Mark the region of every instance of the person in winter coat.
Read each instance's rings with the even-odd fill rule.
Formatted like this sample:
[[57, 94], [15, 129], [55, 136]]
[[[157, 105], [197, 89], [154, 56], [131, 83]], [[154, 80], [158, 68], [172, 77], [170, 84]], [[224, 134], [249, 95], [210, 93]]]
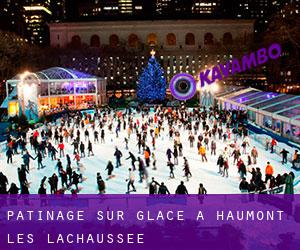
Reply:
[[293, 157], [292, 164], [292, 168], [295, 168], [295, 163], [297, 163], [299, 159], [297, 158], [299, 158], [298, 154], [298, 150], [295, 150]]
[[144, 155], [147, 168], [148, 167], [150, 166], [150, 156], [149, 151], [145, 150], [144, 153]]
[[145, 168], [143, 160], [139, 157], [138, 158], [139, 166], [138, 168], [140, 180], [139, 181], [141, 184], [143, 181]]
[[199, 149], [199, 154], [201, 155], [202, 161], [202, 162], [206, 161], [207, 163], [206, 150], [206, 149], [204, 145], [201, 145]]
[[97, 173], [97, 183], [99, 194], [104, 194], [105, 192], [105, 187], [106, 189], [105, 183], [100, 174], [101, 173]]
[[255, 176], [254, 183], [258, 189], [259, 186], [261, 186], [262, 181], [263, 183], [262, 178], [262, 174], [260, 168], [256, 168], [256, 172]]
[[179, 186], [178, 186], [175, 193], [178, 194], [188, 194], [188, 192], [186, 188], [186, 186], [185, 186], [183, 181], [182, 180]]
[[174, 174], [173, 170], [174, 172], [174, 165], [170, 160], [167, 164], [168, 168], [169, 166], [170, 172], [169, 177], [171, 178], [175, 178]]
[[111, 179], [112, 177], [112, 173], [114, 168], [112, 163], [113, 162], [109, 161], [105, 170], [109, 171], [108, 172], [107, 175], [108, 173], [108, 178], [106, 179]]
[[258, 152], [255, 146], [254, 146], [251, 151], [251, 156], [253, 160], [253, 164], [256, 165], [257, 164]]
[[161, 185], [156, 181], [155, 181], [154, 177], [152, 177], [152, 181], [150, 182], [149, 189], [149, 194], [157, 194], [158, 190], [158, 187]]
[[54, 173], [48, 180], [49, 185], [50, 183], [51, 194], [55, 194], [57, 192], [58, 186], [58, 178], [56, 174]]
[[45, 182], [47, 179], [46, 175], [41, 181], [40, 186], [38, 192], [38, 194], [42, 195], [46, 195], [47, 192], [46, 191]]
[[273, 168], [270, 163], [271, 162], [267, 162], [267, 165], [265, 171], [265, 182], [266, 182], [273, 176], [274, 172]]
[[6, 151], [7, 160], [7, 164], [11, 163], [12, 165], [12, 161], [13, 151], [11, 148], [7, 148], [9, 149]]
[[241, 154], [239, 149], [235, 149], [232, 154], [231, 156], [235, 157], [234, 158], [234, 163], [233, 161], [234, 165], [237, 161], [238, 163], [239, 157], [240, 159]]
[[202, 183], [199, 184], [198, 194], [201, 195], [206, 195], [207, 193], [207, 191], [204, 187]]
[[29, 172], [30, 159], [31, 159], [35, 160], [34, 159], [28, 152], [27, 150], [23, 156], [22, 155], [23, 161], [23, 163]]
[[0, 173], [0, 194], [7, 194], [7, 190], [8, 180], [6, 176], [1, 172]]
[[91, 141], [88, 141], [88, 148], [87, 146], [88, 150], [88, 158], [90, 155], [94, 156], [93, 149]]
[[11, 183], [11, 185], [8, 191], [9, 194], [18, 194], [19, 193], [20, 187], [19, 189], [15, 183]]
[[228, 172], [229, 166], [228, 159], [224, 161], [224, 166], [223, 177], [225, 177], [225, 174], [227, 178], [228, 176]]
[[184, 166], [183, 171], [184, 169], [184, 175], [187, 179], [187, 181], [189, 181], [189, 177], [192, 177], [192, 173], [191, 175], [189, 164], [186, 158], [184, 156]]
[[173, 155], [174, 159], [174, 165], [178, 165], [178, 152], [177, 147], [178, 146], [174, 145]]
[[283, 149], [282, 150], [280, 153], [282, 156], [282, 164], [286, 164], [287, 162], [287, 156], [289, 152], [287, 150]]
[[121, 151], [120, 151], [116, 146], [114, 155], [116, 159], [116, 168], [117, 168], [122, 165], [121, 162], [121, 157], [123, 156]]
[[78, 174], [74, 171], [73, 170], [72, 177], [72, 184], [74, 184], [78, 193], [79, 190], [78, 185], [79, 183], [80, 175]]
[[213, 139], [211, 142], [211, 155], [216, 155], [216, 143]]
[[157, 170], [156, 163], [156, 156], [154, 152], [152, 152], [152, 160], [153, 170]]
[[242, 193], [248, 193], [249, 191], [249, 184], [246, 180], [246, 178], [242, 178], [241, 182], [240, 183], [239, 188]]
[[36, 157], [36, 158], [38, 161], [38, 168], [37, 169], [39, 170], [44, 168], [45, 167], [42, 162], [43, 161], [43, 157], [41, 151], [38, 151], [38, 153]]
[[284, 193], [287, 194], [294, 194], [294, 177], [295, 177], [293, 172], [290, 172], [287, 176], [285, 180], [285, 188]]
[[172, 152], [170, 148], [168, 148], [166, 153], [168, 161], [169, 163], [171, 160], [172, 156]]
[[247, 174], [246, 166], [245, 166], [244, 162], [240, 159], [237, 165], [238, 167], [238, 171], [240, 175], [240, 178], [243, 179]]
[[63, 169], [61, 169], [60, 172], [61, 181], [62, 185], [62, 188], [66, 188], [64, 187], [68, 188], [68, 176], [67, 172]]
[[65, 147], [64, 142], [63, 144], [62, 142], [58, 144], [59, 151], [60, 157], [64, 157], [65, 156], [64, 149]]
[[219, 172], [218, 173], [223, 175], [223, 172], [224, 160], [222, 155], [219, 155], [217, 162], [217, 164], [219, 167]]
[[275, 152], [274, 151], [274, 147], [277, 145], [277, 141], [273, 138], [271, 142], [271, 153]]
[[80, 151], [80, 156], [81, 158], [85, 157], [85, 144], [84, 146], [83, 142], [81, 142], [79, 147]]
[[133, 191], [136, 192], [136, 189], [134, 185], [135, 177], [134, 178], [134, 173], [131, 169], [130, 167], [129, 170], [129, 178], [125, 181], [128, 181], [127, 187], [127, 191], [129, 194], [130, 190], [130, 187], [132, 187]]
[[162, 182], [159, 187], [158, 194], [159, 194], [163, 195], [170, 194], [169, 190], [168, 189], [164, 184], [164, 182]]
[[131, 164], [134, 172], [136, 170], [135, 163], [137, 161], [135, 156], [134, 156], [132, 152], [129, 152], [129, 157], [126, 158], [126, 160], [131, 159]]

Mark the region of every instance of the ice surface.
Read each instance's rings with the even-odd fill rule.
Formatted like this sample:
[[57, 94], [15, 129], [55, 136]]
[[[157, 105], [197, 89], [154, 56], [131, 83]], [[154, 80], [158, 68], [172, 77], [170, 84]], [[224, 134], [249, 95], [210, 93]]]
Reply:
[[[173, 151], [173, 141], [168, 138], [168, 126], [165, 122], [165, 131], [161, 131], [161, 135], [156, 141], [156, 150], [153, 151], [151, 144], [151, 138], [149, 134], [147, 144], [156, 155], [157, 161], [157, 170], [152, 170], [152, 165], [147, 169], [149, 174], [149, 180], [154, 176], [156, 181], [165, 183], [171, 193], [174, 193], [180, 181], [184, 181], [189, 193], [197, 193], [198, 189], [199, 183], [203, 183], [209, 194], [240, 193], [238, 188], [240, 180], [236, 165], [233, 165], [233, 158], [230, 156], [229, 165], [229, 178], [221, 177], [218, 173], [218, 168], [216, 164], [218, 156], [231, 141], [224, 142], [217, 139], [217, 156], [211, 156], [209, 150], [207, 153], [208, 162], [203, 164], [194, 144], [194, 148], [189, 148], [188, 137], [188, 131], [180, 130], [181, 138], [183, 145], [183, 155], [188, 159], [192, 175], [188, 183], [183, 176], [183, 158], [179, 156], [179, 165], [174, 169], [175, 179], [169, 179], [169, 168], [167, 164], [166, 152], [169, 147]], [[96, 173], [100, 172], [103, 178], [107, 179], [107, 172], [105, 169], [108, 161], [111, 160], [115, 165], [114, 151], [116, 146], [122, 151], [123, 155], [122, 160], [122, 166], [114, 171], [115, 178], [106, 181], [106, 193], [118, 194], [116, 193], [124, 194], [127, 190], [128, 169], [131, 165], [131, 160], [125, 160], [128, 156], [128, 151], [130, 151], [137, 157], [139, 156], [143, 158], [142, 154], [138, 154], [137, 142], [135, 133], [133, 133], [129, 141], [129, 150], [125, 149], [124, 137], [127, 137], [127, 132], [122, 126], [121, 131], [117, 139], [113, 129], [111, 134], [105, 126], [106, 141], [105, 144], [98, 143], [93, 145], [94, 156], [84, 158], [80, 161], [84, 164], [86, 170], [83, 175], [88, 179], [79, 185], [82, 189], [80, 193], [90, 194], [97, 193]], [[250, 146], [247, 151], [250, 152], [252, 146], [256, 146], [259, 152], [258, 161], [256, 166], [261, 168], [264, 177], [264, 171], [268, 160], [274, 168], [275, 175], [291, 171], [291, 164], [282, 165], [280, 156], [265, 151], [264, 146], [250, 138]], [[30, 188], [30, 193], [37, 193], [41, 179], [45, 176], [50, 177], [53, 173], [57, 173], [56, 162], [47, 157], [43, 163], [47, 167], [41, 170], [37, 170], [37, 161], [31, 161], [31, 169], [27, 179], [31, 183]], [[13, 164], [7, 164], [6, 159], [5, 152], [1, 152], [0, 169], [9, 179], [9, 183], [14, 182], [19, 186], [17, 174], [17, 169], [22, 162], [20, 154], [13, 157]], [[138, 194], [148, 193], [146, 181], [139, 183], [138, 171], [135, 171], [135, 184]], [[72, 156], [73, 148], [70, 144], [65, 143], [66, 148], [64, 153], [68, 153], [72, 159], [72, 168], [76, 166]], [[93, 143], [93, 135], [92, 128], [89, 127], [90, 139]], [[36, 156], [28, 143], [27, 147], [32, 156]], [[300, 193], [300, 183], [295, 188], [295, 192]], [[139, 114], [135, 114], [134, 119], [142, 120]], [[242, 155], [242, 159], [247, 163], [247, 155]], [[66, 168], [66, 158], [62, 159], [64, 168]], [[81, 138], [84, 140], [84, 130], [81, 130]], [[299, 181], [299, 172], [295, 172], [296, 178]], [[48, 184], [47, 193], [51, 192]], [[59, 188], [62, 186], [59, 178]], [[237, 141], [241, 145], [241, 138]], [[250, 173], [246, 178], [250, 180]], [[87, 141], [84, 141], [84, 142], [87, 149]], [[96, 123], [96, 129], [99, 129]]]

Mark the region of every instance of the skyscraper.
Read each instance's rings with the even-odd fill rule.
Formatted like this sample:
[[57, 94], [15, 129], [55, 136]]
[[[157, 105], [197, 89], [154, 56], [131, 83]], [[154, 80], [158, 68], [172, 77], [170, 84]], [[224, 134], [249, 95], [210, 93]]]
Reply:
[[51, 19], [52, 13], [50, 9], [50, 0], [25, 0], [24, 7], [23, 5], [25, 12], [25, 19], [28, 36], [28, 39], [30, 43], [40, 45], [46, 45], [48, 41], [49, 32], [48, 29], [47, 22]]
[[15, 1], [9, 0], [3, 0], [1, 1], [0, 2], [0, 29], [4, 30], [8, 30], [14, 32], [20, 36], [24, 36], [26, 32], [25, 25], [24, 14], [24, 10], [22, 4], [22, 0], [13, 0]]
[[132, 0], [121, 0], [117, 1], [119, 2], [119, 12], [122, 14], [132, 14], [133, 12], [133, 5]]

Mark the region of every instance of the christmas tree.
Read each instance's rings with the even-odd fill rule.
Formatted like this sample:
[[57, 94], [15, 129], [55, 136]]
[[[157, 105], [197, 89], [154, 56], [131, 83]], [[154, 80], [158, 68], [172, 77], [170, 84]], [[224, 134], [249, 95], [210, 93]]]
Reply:
[[161, 67], [155, 58], [155, 53], [152, 49], [151, 54], [151, 58], [149, 59], [147, 67], [145, 67], [139, 79], [139, 83], [137, 87], [137, 96], [140, 101], [145, 102], [157, 102], [162, 101], [165, 99], [166, 91], [166, 80], [164, 76], [164, 73]]

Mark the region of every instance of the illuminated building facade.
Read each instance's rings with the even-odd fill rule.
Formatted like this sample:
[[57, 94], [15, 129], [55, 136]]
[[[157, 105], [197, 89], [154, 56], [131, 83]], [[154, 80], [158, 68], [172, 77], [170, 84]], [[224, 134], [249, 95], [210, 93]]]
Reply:
[[[136, 88], [139, 77], [149, 58], [149, 51], [153, 48], [157, 51], [156, 58], [164, 69], [168, 82], [176, 73], [185, 72], [197, 76], [200, 70], [241, 55], [247, 48], [247, 42], [251, 41], [253, 33], [253, 20], [242, 20], [238, 23], [233, 20], [157, 20], [155, 21], [134, 21], [63, 23], [50, 24], [51, 46], [63, 48], [70, 47], [80, 51], [82, 46], [90, 48], [92, 52], [85, 56], [76, 54], [70, 55], [61, 55], [60, 60], [61, 66], [70, 68], [102, 77], [106, 79], [108, 92], [120, 90], [129, 94]], [[265, 80], [263, 76], [252, 73], [246, 73], [231, 80], [242, 85], [245, 80], [252, 79], [259, 84], [258, 77]], [[105, 47], [108, 52], [100, 50]]]

